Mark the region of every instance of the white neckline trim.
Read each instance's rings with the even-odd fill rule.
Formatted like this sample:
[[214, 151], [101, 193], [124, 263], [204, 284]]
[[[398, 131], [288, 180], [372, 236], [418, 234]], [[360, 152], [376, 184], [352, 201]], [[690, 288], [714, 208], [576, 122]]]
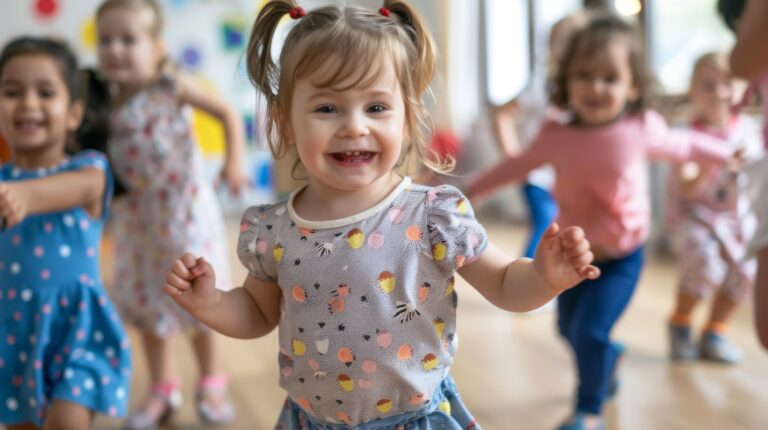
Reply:
[[302, 218], [295, 212], [293, 203], [295, 198], [306, 186], [300, 188], [292, 192], [286, 205], [289, 215], [297, 225], [305, 228], [316, 229], [321, 229], [336, 228], [356, 223], [365, 219], [380, 211], [386, 207], [406, 188], [411, 185], [411, 179], [405, 176], [395, 189], [380, 202], [362, 212], [340, 219], [321, 221], [316, 221], [306, 220]]

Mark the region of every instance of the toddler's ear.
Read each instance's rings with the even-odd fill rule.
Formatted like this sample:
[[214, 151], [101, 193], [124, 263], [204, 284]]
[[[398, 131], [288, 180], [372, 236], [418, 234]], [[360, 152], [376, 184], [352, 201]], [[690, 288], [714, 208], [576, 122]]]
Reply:
[[640, 91], [636, 85], [633, 85], [629, 91], [627, 95], [628, 102], [629, 101], [633, 103], [635, 102], [639, 99], [640, 95]]
[[85, 110], [83, 102], [78, 100], [72, 103], [67, 114], [67, 120], [66, 122], [68, 131], [73, 132], [79, 127], [83, 118]]

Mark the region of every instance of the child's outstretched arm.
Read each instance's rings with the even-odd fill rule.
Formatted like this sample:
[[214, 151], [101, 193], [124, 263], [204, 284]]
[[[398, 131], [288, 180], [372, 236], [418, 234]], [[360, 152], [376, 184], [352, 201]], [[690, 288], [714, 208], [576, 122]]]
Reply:
[[0, 219], [4, 219], [5, 227], [11, 227], [21, 222], [26, 216], [43, 213], [60, 211], [74, 207], [83, 207], [92, 216], [98, 219], [103, 209], [103, 203], [102, 198], [106, 185], [105, 171], [94, 167], [88, 167], [77, 171], [65, 172], [38, 179], [0, 183]]
[[244, 339], [252, 339], [268, 334], [279, 323], [281, 292], [277, 283], [264, 282], [248, 275], [243, 286], [224, 292], [215, 288], [215, 274], [212, 266], [202, 257], [197, 258], [191, 254], [186, 253], [175, 262], [166, 276], [165, 292], [193, 316], [216, 331], [230, 337]]
[[514, 99], [502, 105], [494, 108], [492, 114], [494, 135], [501, 153], [510, 156], [518, 154], [521, 150], [520, 143], [515, 130], [515, 122], [520, 110], [518, 101]]
[[768, 44], [765, 43], [768, 38], [768, 3], [764, 0], [748, 0], [737, 27], [737, 41], [732, 51], [730, 61], [733, 72], [740, 77], [750, 80], [768, 72]]
[[182, 76], [179, 80], [179, 103], [188, 104], [209, 114], [218, 120], [224, 128], [226, 144], [225, 161], [219, 178], [226, 183], [233, 194], [238, 195], [246, 185], [248, 180], [242, 169], [242, 160], [245, 152], [242, 121], [235, 111], [220, 99], [203, 91], [189, 79]]
[[515, 312], [528, 311], [539, 307], [564, 291], [587, 279], [596, 279], [600, 274], [600, 270], [592, 265], [593, 257], [589, 243], [580, 227], [569, 227], [561, 230], [556, 223], [550, 226], [544, 234], [537, 248], [534, 260], [526, 258], [513, 259], [490, 243], [479, 259], [459, 269], [459, 274], [493, 304], [503, 309]]

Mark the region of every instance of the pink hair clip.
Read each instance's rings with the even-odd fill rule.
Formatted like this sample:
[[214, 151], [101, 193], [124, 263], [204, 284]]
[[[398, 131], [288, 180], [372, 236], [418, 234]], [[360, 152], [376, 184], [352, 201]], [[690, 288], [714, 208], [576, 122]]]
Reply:
[[387, 17], [391, 16], [390, 15], [390, 10], [387, 8], [383, 7], [379, 9], [379, 13], [384, 16]]
[[298, 6], [299, 7], [294, 8], [289, 11], [289, 14], [292, 19], [298, 19], [302, 17], [306, 16], [306, 12], [302, 7]]

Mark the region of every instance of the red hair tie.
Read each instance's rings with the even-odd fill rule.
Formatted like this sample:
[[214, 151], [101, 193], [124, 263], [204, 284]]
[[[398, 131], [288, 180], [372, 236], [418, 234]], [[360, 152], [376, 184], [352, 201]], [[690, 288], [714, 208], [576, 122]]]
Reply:
[[379, 9], [379, 13], [384, 16], [387, 17], [391, 16], [390, 15], [390, 10], [387, 8], [383, 7]]
[[306, 12], [302, 7], [298, 6], [298, 7], [290, 9], [289, 14], [292, 19], [298, 19], [302, 17], [306, 16]]

